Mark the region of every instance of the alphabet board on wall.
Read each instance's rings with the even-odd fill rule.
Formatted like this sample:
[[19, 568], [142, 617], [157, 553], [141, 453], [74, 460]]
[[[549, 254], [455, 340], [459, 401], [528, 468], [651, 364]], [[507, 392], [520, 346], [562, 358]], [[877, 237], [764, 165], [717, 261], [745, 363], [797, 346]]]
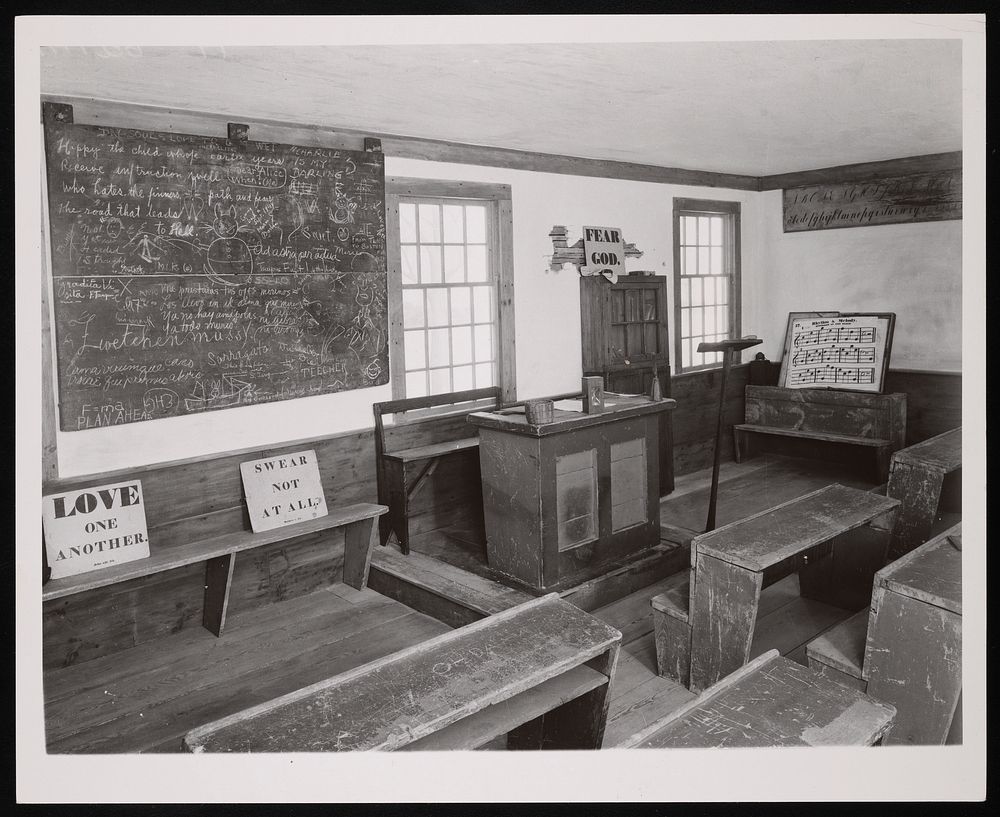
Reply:
[[783, 213], [783, 233], [888, 224], [962, 219], [962, 169], [958, 168], [906, 174], [866, 181], [831, 183], [784, 189], [782, 193]]
[[73, 124], [71, 106], [43, 103], [60, 425], [64, 432], [380, 385], [388, 382], [387, 299], [384, 204], [384, 158], [380, 149], [355, 151], [248, 141], [245, 126], [231, 125], [228, 138]]
[[794, 312], [789, 315], [778, 386], [789, 388], [824, 388], [881, 393], [888, 368], [895, 321], [895, 313]]

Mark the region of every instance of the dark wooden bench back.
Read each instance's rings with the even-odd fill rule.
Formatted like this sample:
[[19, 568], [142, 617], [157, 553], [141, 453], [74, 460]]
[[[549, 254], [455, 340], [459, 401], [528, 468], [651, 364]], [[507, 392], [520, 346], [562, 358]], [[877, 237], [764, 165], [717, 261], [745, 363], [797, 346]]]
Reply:
[[879, 394], [823, 389], [791, 389], [779, 387], [747, 385], [745, 395], [745, 422], [749, 424], [814, 432], [848, 435], [893, 441], [895, 449], [905, 444], [905, 394]]
[[[476, 432], [466, 421], [467, 414], [484, 408], [483, 401], [492, 401], [494, 409], [500, 407], [500, 390], [498, 386], [479, 389], [413, 398], [401, 399], [372, 404], [375, 421], [375, 443], [377, 455], [475, 436]], [[420, 418], [420, 422], [396, 423], [385, 427], [383, 417], [388, 414], [402, 414], [452, 405], [456, 411], [442, 416], [432, 415]]]

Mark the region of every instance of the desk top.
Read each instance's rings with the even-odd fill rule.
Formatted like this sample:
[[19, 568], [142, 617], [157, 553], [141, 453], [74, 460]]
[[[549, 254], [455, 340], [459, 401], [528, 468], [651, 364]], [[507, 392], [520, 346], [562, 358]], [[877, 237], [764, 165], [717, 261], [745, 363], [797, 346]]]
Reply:
[[876, 581], [888, 589], [934, 605], [961, 615], [962, 611], [962, 597], [961, 524], [958, 524], [881, 569], [876, 575]]
[[953, 471], [961, 467], [962, 455], [962, 443], [961, 426], [898, 451], [893, 456], [893, 461], [898, 461], [915, 464], [920, 463], [940, 468], [947, 472]]
[[348, 751], [397, 749], [570, 670], [610, 650], [622, 638], [619, 631], [552, 594], [532, 600], [278, 698], [192, 730], [184, 740], [188, 749], [195, 752]]
[[895, 713], [893, 708], [779, 655], [777, 650], [771, 650], [718, 682], [688, 704], [629, 739], [624, 746], [634, 748], [701, 748], [791, 746], [870, 746], [883, 735], [892, 723]]
[[624, 395], [605, 392], [605, 408], [603, 412], [588, 414], [583, 412], [554, 409], [552, 422], [536, 425], [527, 422], [523, 407], [497, 412], [473, 412], [468, 415], [468, 421], [478, 427], [537, 437], [548, 436], [590, 426], [619, 421], [623, 419], [672, 410], [676, 404], [675, 400], [668, 398], [655, 401], [640, 395]]
[[698, 554], [704, 554], [758, 572], [831, 539], [841, 533], [863, 526], [897, 506], [900, 501], [877, 494], [836, 484], [832, 484], [747, 518], [724, 526], [694, 538], [691, 547], [692, 565]]

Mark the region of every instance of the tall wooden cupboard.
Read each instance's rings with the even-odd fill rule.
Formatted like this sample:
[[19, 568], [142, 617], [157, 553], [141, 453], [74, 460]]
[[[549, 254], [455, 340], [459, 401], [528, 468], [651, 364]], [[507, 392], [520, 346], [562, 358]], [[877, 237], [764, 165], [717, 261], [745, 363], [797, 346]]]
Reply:
[[[654, 370], [658, 375], [662, 397], [669, 397], [671, 392], [671, 374], [669, 352], [667, 281], [665, 276], [633, 274], [621, 277], [614, 284], [601, 276], [580, 277], [583, 375], [588, 376], [603, 376], [606, 391], [618, 393], [650, 395]], [[671, 411], [659, 414], [659, 474], [660, 496], [668, 494], [674, 489], [673, 462], [673, 444]]]

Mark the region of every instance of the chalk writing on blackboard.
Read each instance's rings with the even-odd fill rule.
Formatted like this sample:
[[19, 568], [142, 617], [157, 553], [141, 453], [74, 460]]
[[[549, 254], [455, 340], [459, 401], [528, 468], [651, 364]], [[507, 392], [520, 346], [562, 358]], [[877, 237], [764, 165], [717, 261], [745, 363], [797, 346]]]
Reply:
[[903, 175], [864, 182], [837, 183], [784, 189], [783, 194], [784, 232], [790, 232], [898, 223], [960, 219], [962, 212], [962, 191], [961, 168]]
[[388, 380], [384, 194], [384, 160], [381, 153], [327, 149], [46, 121], [46, 149], [52, 254], [52, 285], [62, 430], [76, 430], [379, 385]]

